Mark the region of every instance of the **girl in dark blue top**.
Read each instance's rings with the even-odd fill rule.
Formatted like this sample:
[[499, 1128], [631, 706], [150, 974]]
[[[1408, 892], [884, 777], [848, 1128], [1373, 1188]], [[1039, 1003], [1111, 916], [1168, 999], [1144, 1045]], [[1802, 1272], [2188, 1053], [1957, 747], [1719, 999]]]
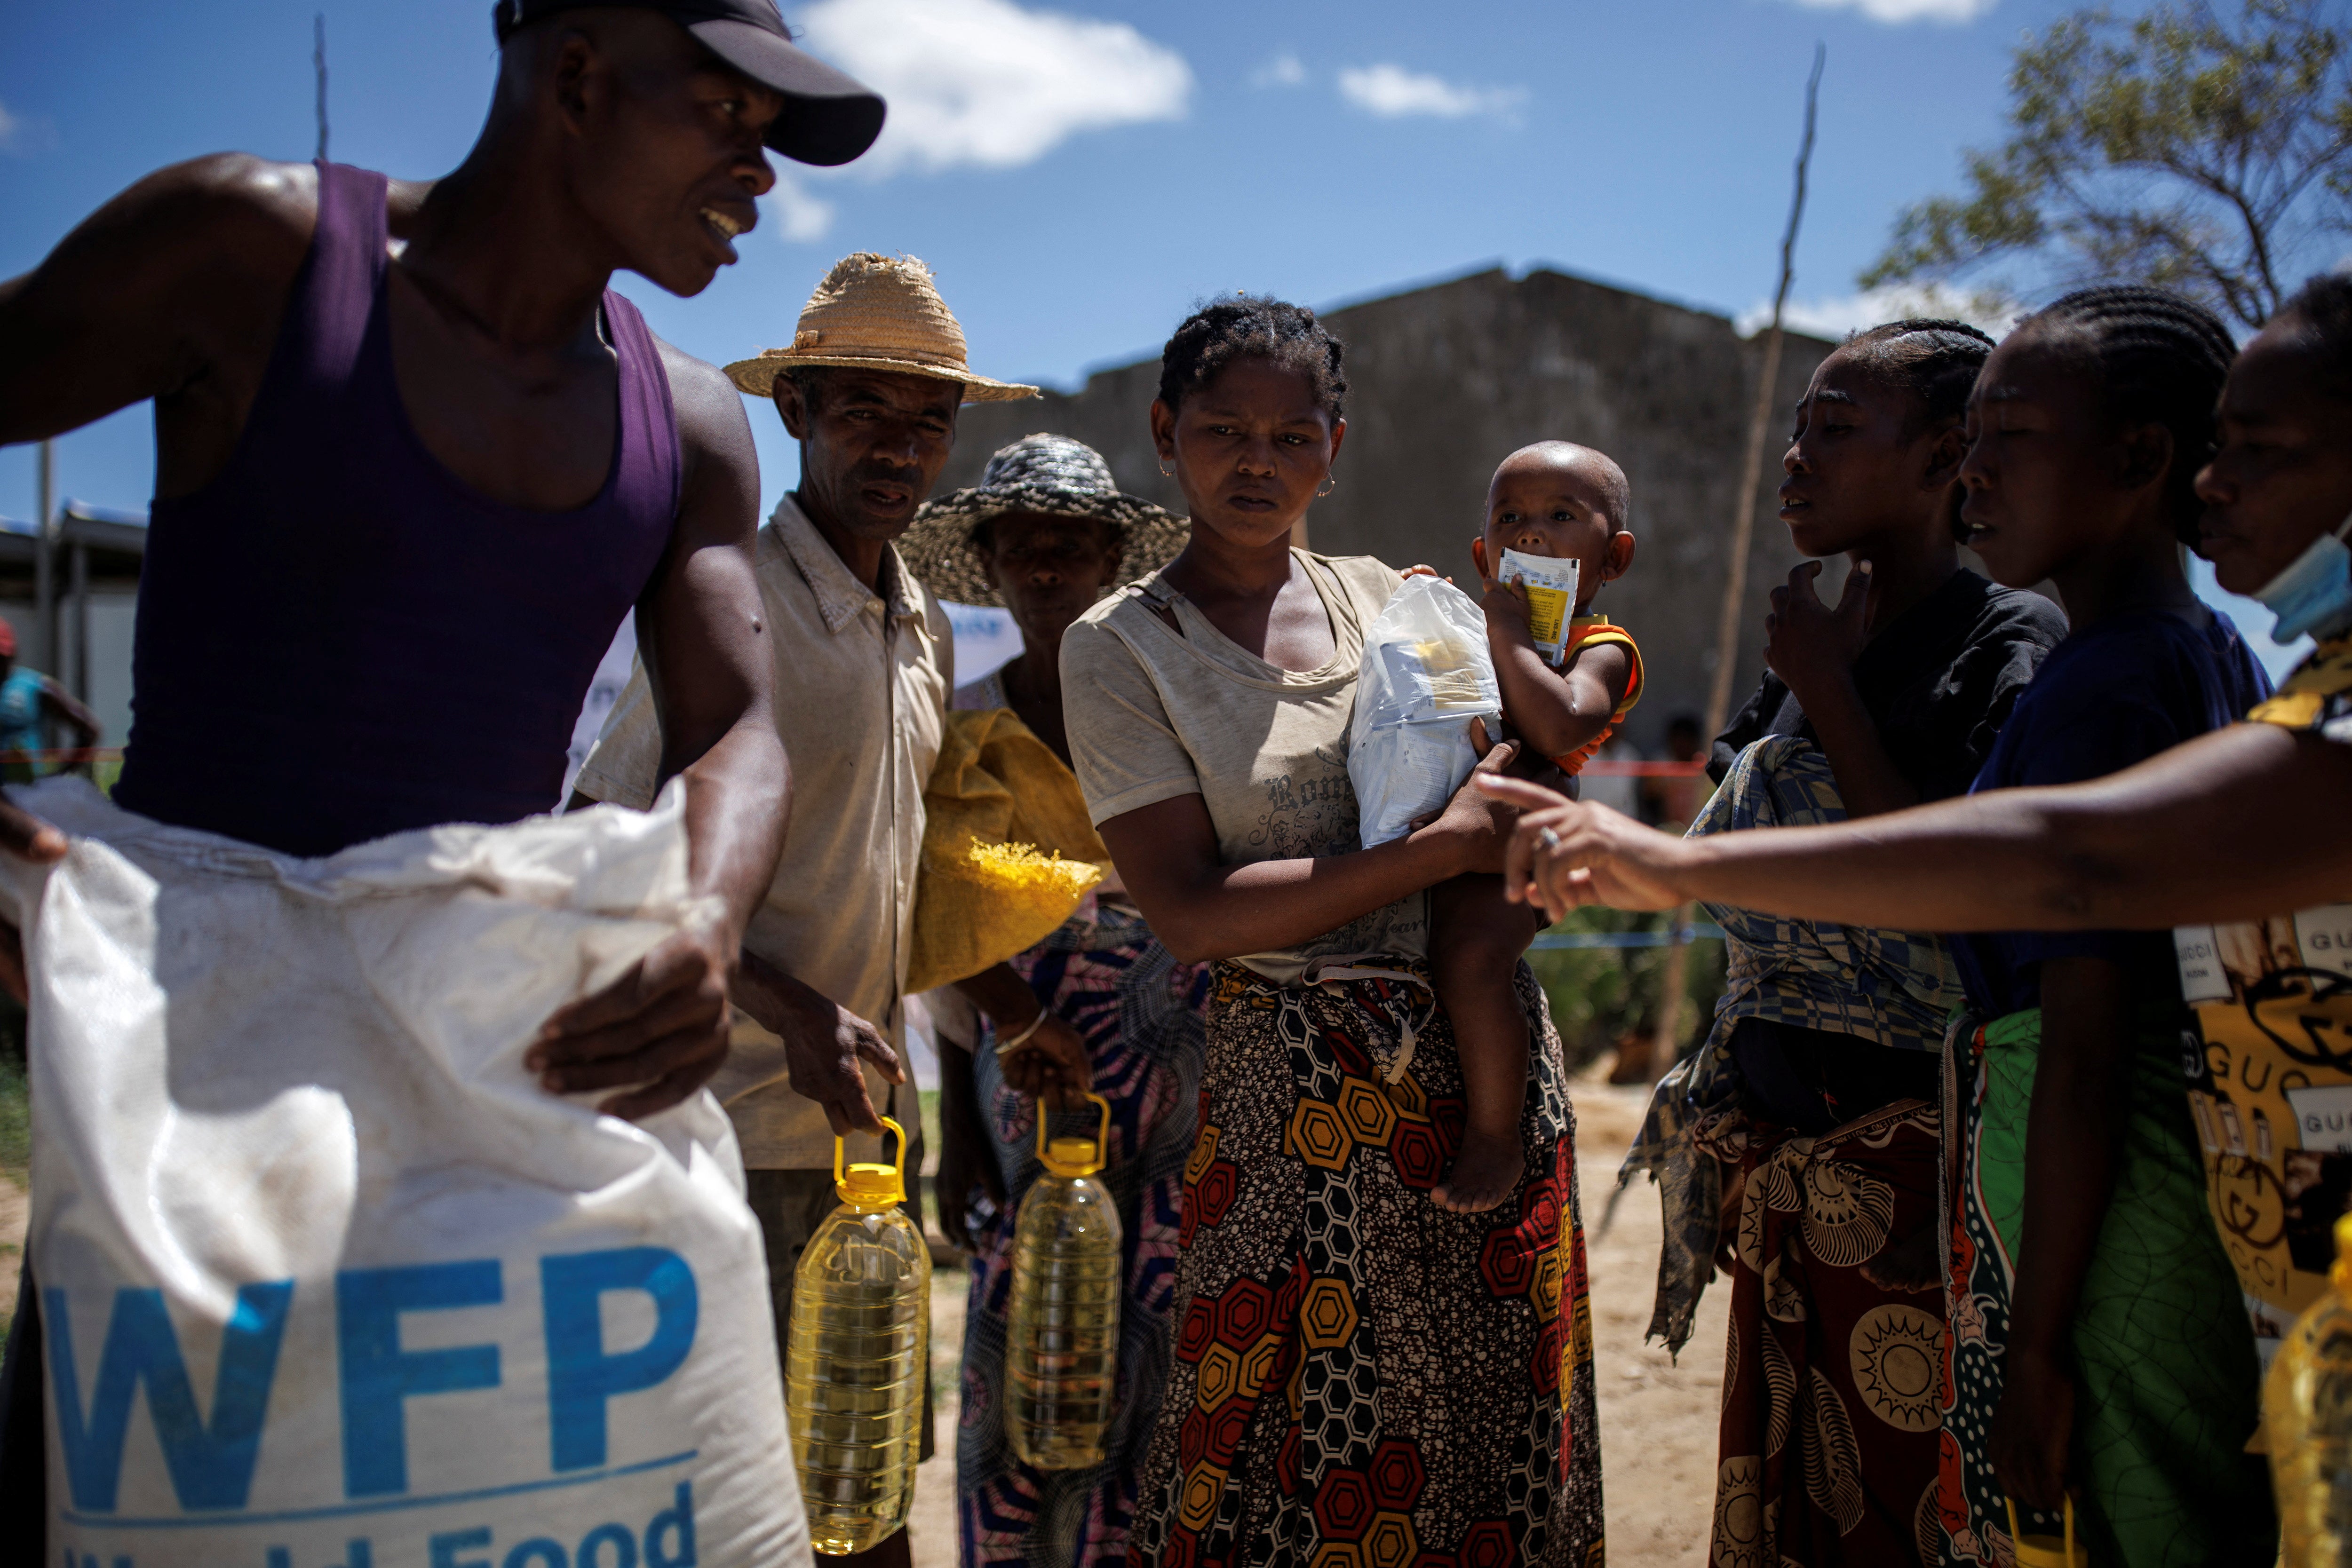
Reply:
[[[2110, 933], [1999, 933], [1954, 944], [1971, 1001], [1984, 1019], [1958, 1051], [1959, 1190], [1952, 1249], [1940, 1511], [1948, 1560], [2000, 1561], [1994, 1540], [2016, 1533], [2059, 1535], [2070, 1497], [2077, 1532], [2101, 1565], [2269, 1564], [2277, 1541], [2263, 1461], [2242, 1452], [2258, 1419], [2258, 1374], [2235, 1280], [2206, 1210], [2201, 1159], [2181, 1090], [2180, 1032], [2186, 1018], [2168, 935]], [[2071, 295], [2027, 319], [1989, 359], [1972, 395], [1963, 522], [1995, 580], [2014, 586], [2053, 582], [2071, 627], [2015, 706], [1973, 788], [2065, 783], [2110, 774], [2239, 717], [2270, 688], [2228, 620], [2198, 602], [2183, 576], [2181, 544], [2195, 541], [2201, 507], [2191, 486], [2212, 442], [2212, 412], [2233, 348], [2219, 323], [2199, 308], [2154, 288], [2110, 287]]]

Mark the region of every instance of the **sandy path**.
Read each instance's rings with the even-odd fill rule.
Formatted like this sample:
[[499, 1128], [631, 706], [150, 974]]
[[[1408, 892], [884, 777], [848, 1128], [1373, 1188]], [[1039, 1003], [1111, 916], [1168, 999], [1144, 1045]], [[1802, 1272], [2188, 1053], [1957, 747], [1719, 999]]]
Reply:
[[1601, 1221], [1622, 1154], [1638, 1128], [1647, 1090], [1612, 1087], [1591, 1072], [1574, 1085], [1580, 1137], [1579, 1167], [1591, 1263], [1598, 1396], [1604, 1468], [1608, 1560], [1612, 1568], [1685, 1568], [1705, 1563], [1714, 1498], [1722, 1360], [1729, 1291], [1718, 1285], [1703, 1297], [1691, 1338], [1676, 1366], [1661, 1345], [1642, 1343], [1652, 1309], [1661, 1231], [1658, 1190], [1643, 1178], [1625, 1192], [1608, 1236], [1599, 1236]]
[[[1580, 1127], [1580, 1169], [1591, 1263], [1611, 1568], [1685, 1568], [1704, 1563], [1713, 1501], [1721, 1358], [1728, 1291], [1712, 1289], [1702, 1301], [1693, 1338], [1676, 1367], [1661, 1347], [1641, 1343], [1651, 1308], [1661, 1224], [1657, 1192], [1645, 1180], [1626, 1193], [1609, 1235], [1599, 1237], [1601, 1217], [1622, 1155], [1637, 1128], [1647, 1091], [1609, 1087], [1596, 1071], [1580, 1078], [1573, 1090]], [[912, 1553], [917, 1568], [956, 1568], [953, 1460], [958, 1364], [965, 1305], [963, 1271], [940, 1267], [934, 1276], [932, 1364], [939, 1455], [920, 1468], [909, 1525]]]

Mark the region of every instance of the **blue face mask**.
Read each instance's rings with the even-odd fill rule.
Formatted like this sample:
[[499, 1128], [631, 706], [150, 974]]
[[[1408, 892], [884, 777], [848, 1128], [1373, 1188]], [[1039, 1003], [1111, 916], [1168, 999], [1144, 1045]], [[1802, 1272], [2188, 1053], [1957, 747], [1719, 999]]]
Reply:
[[2344, 540], [2352, 530], [2352, 516], [2336, 531], [2315, 539], [2305, 550], [2252, 596], [2277, 617], [2273, 637], [2284, 643], [2305, 633], [2333, 631], [2352, 622], [2352, 550]]

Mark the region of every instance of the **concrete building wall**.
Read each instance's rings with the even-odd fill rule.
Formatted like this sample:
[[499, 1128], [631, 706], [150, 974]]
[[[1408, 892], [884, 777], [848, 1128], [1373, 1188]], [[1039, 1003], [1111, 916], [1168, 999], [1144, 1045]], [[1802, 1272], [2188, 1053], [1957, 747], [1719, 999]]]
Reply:
[[[1630, 630], [1643, 649], [1650, 688], [1627, 727], [1635, 744], [1654, 754], [1671, 716], [1705, 708], [1746, 431], [1764, 342], [1740, 339], [1729, 319], [1558, 273], [1537, 271], [1517, 280], [1498, 269], [1330, 311], [1324, 319], [1348, 347], [1349, 433], [1335, 471], [1339, 486], [1307, 514], [1308, 543], [1326, 554], [1370, 554], [1402, 566], [1424, 561], [1475, 591], [1468, 544], [1482, 525], [1486, 483], [1501, 456], [1530, 441], [1559, 436], [1608, 451], [1629, 475], [1638, 554], [1626, 578], [1604, 590], [1594, 607]], [[991, 452], [1035, 430], [1070, 434], [1102, 450], [1122, 488], [1181, 510], [1182, 496], [1158, 473], [1146, 421], [1160, 370], [1156, 360], [1096, 373], [1077, 393], [965, 408], [941, 491], [974, 483]], [[1793, 335], [1785, 343], [1769, 437], [1738, 646], [1734, 706], [1759, 677], [1767, 597], [1795, 562], [1772, 494], [1794, 402], [1832, 343]]]

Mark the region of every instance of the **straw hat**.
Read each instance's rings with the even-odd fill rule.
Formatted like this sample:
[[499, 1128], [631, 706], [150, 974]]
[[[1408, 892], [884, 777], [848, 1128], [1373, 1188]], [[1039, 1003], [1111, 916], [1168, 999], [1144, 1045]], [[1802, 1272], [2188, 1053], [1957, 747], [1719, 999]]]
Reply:
[[1003, 447], [989, 459], [980, 485], [926, 503], [897, 546], [912, 572], [942, 599], [978, 606], [1001, 607], [1002, 599], [988, 577], [971, 535], [979, 524], [1007, 512], [1026, 512], [1091, 519], [1106, 523], [1123, 547], [1121, 575], [1130, 580], [1150, 575], [1174, 558], [1190, 538], [1189, 519], [1117, 489], [1106, 462], [1096, 450], [1070, 437], [1035, 433]]
[[727, 366], [727, 373], [744, 392], [769, 397], [778, 374], [795, 366], [856, 368], [919, 374], [963, 383], [966, 402], [1010, 401], [1039, 396], [1038, 388], [999, 382], [972, 373], [967, 366], [967, 343], [960, 325], [939, 295], [929, 267], [916, 258], [858, 252], [837, 262], [818, 286], [801, 313], [793, 343]]

